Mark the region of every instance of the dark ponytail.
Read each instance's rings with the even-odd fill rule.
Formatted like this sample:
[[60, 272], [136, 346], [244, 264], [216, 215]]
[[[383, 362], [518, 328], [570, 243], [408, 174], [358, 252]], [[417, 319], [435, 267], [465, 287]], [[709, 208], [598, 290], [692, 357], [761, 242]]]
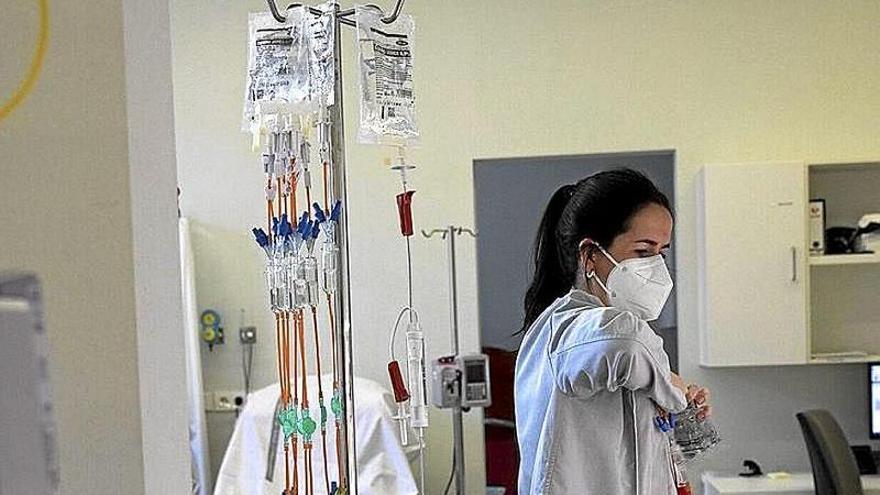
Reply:
[[559, 295], [563, 294], [571, 288], [568, 278], [559, 261], [559, 250], [556, 232], [558, 222], [576, 189], [576, 185], [564, 185], [553, 194], [546, 208], [540, 224], [534, 246], [534, 256], [535, 272], [531, 283], [526, 293], [524, 302], [525, 320], [521, 331], [525, 332], [543, 310], [551, 304]]
[[672, 211], [667, 197], [642, 173], [629, 169], [616, 169], [595, 174], [585, 178], [575, 184], [562, 186], [552, 196], [542, 218], [534, 245], [534, 258], [535, 272], [524, 299], [525, 318], [520, 333], [526, 332], [542, 312], [558, 298], [565, 294], [574, 286], [579, 265], [579, 243], [587, 237], [607, 248], [616, 236], [628, 230], [630, 218], [647, 204], [656, 203]]

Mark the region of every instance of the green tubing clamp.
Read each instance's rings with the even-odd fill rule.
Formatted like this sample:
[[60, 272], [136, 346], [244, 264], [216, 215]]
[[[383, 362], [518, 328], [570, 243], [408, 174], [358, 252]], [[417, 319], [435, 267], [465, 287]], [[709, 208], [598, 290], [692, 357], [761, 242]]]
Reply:
[[282, 428], [285, 440], [289, 439], [295, 432], [297, 428], [297, 413], [294, 408], [288, 407], [279, 412], [278, 416], [278, 420]]
[[343, 407], [341, 397], [338, 391], [335, 391], [333, 396], [331, 400], [331, 409], [336, 417], [337, 419], [341, 419], [343, 415]]
[[299, 431], [303, 438], [304, 442], [309, 443], [311, 442], [311, 438], [316, 430], [317, 426], [316, 422], [310, 417], [309, 409], [303, 409], [301, 419], [299, 423]]

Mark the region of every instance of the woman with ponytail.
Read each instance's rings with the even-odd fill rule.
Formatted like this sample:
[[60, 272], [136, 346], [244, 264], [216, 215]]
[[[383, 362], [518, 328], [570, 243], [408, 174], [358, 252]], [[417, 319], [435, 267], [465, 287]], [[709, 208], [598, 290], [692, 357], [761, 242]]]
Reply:
[[517, 359], [515, 382], [516, 419], [521, 458], [519, 494], [675, 495], [666, 435], [655, 426], [655, 418], [684, 410], [690, 400], [696, 403], [703, 418], [711, 413], [707, 390], [697, 386], [686, 387], [681, 379], [671, 371], [661, 338], [647, 324], [658, 317], [673, 286], [664, 259], [672, 235], [673, 219], [670, 202], [645, 175], [627, 168], [599, 173], [558, 189], [548, 203], [535, 242], [535, 273], [524, 299], [525, 319], [521, 330], [524, 336]]

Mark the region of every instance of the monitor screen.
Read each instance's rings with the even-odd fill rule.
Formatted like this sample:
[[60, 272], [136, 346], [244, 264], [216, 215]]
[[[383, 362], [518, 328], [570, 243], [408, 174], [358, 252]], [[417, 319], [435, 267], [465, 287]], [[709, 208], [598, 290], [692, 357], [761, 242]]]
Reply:
[[871, 438], [876, 439], [880, 439], [880, 363], [874, 363], [869, 366], [869, 381], [870, 391], [869, 396], [871, 434]]
[[481, 361], [479, 362], [471, 362], [466, 365], [467, 382], [480, 383], [485, 382], [485, 364]]

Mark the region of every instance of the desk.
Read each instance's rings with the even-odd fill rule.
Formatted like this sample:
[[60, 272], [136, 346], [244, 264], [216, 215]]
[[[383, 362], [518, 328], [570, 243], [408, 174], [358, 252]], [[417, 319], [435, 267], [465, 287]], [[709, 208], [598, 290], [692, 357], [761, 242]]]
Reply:
[[[789, 495], [815, 495], [812, 473], [792, 473], [788, 478], [778, 479], [770, 479], [765, 476], [752, 478], [741, 477], [733, 475], [708, 472], [702, 476], [704, 495], [772, 495], [782, 493]], [[862, 484], [866, 495], [880, 495], [880, 476], [876, 475], [862, 476]]]

